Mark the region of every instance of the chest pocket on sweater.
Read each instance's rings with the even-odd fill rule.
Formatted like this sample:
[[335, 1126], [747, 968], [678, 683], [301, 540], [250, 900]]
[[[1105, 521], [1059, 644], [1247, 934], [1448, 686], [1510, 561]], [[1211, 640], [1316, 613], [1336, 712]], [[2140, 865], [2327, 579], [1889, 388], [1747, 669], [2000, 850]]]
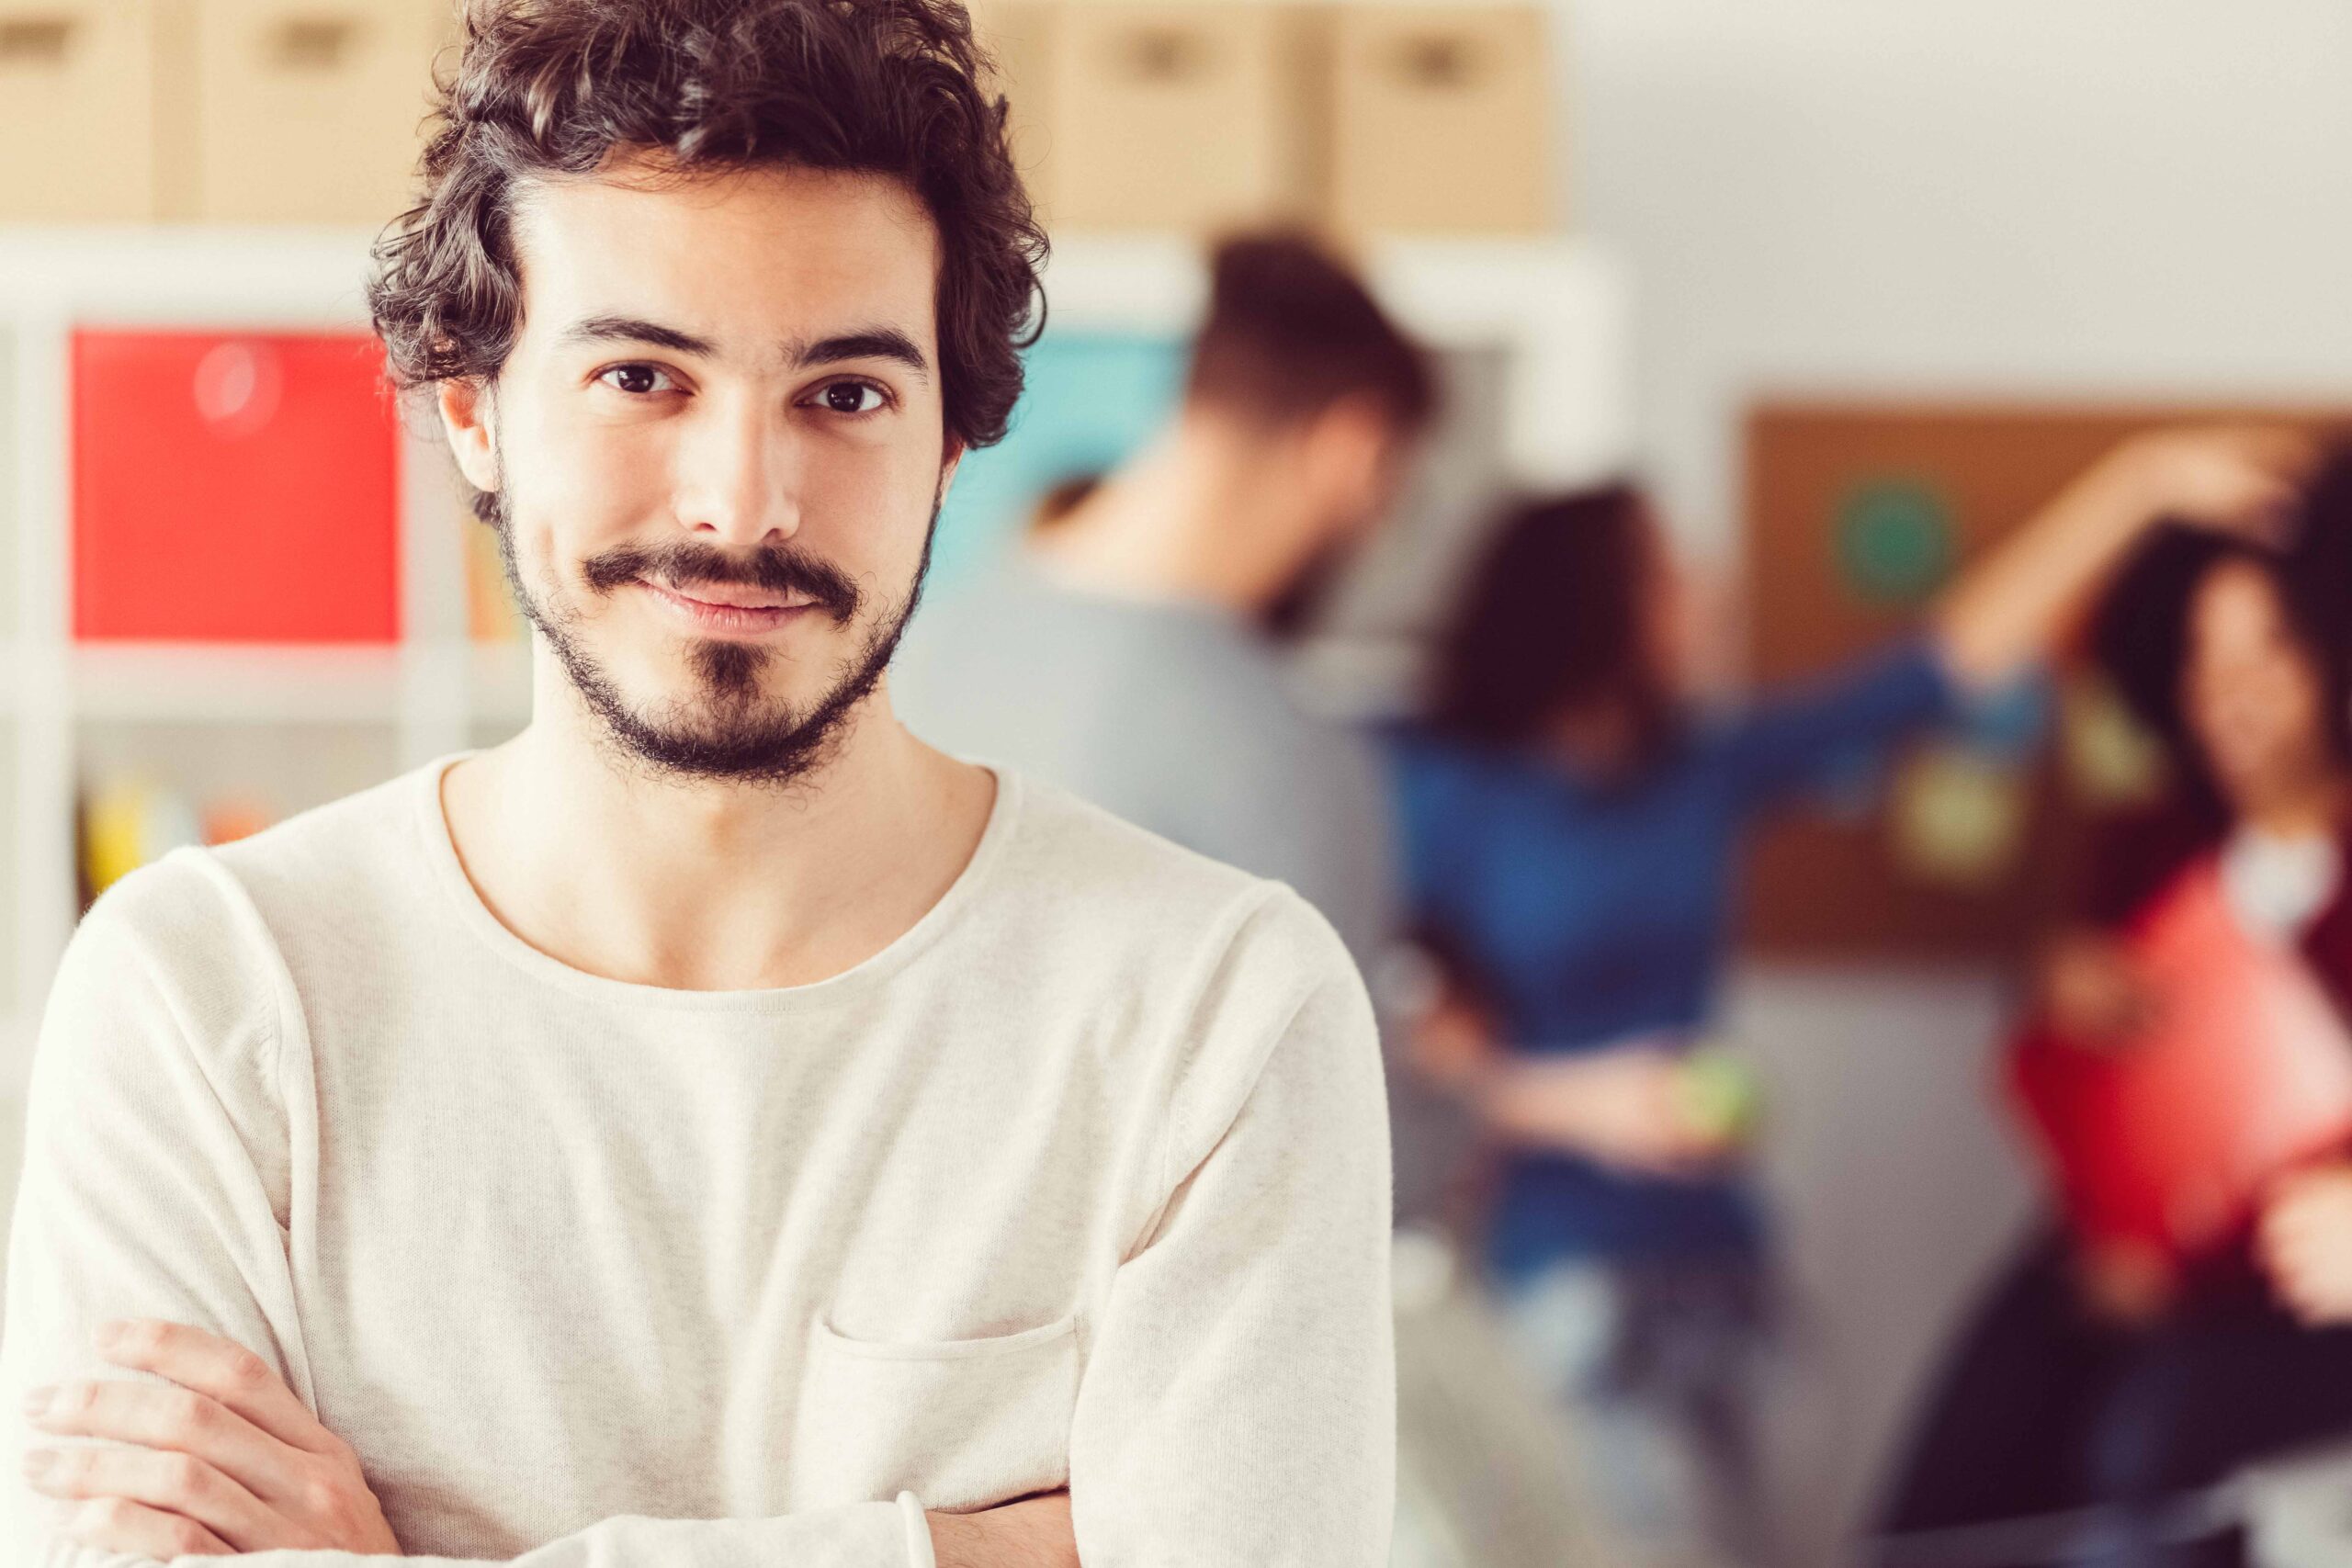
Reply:
[[912, 1491], [927, 1509], [967, 1511], [1067, 1484], [1069, 1431], [1080, 1377], [1079, 1321], [1075, 1313], [1057, 1322], [1010, 1336], [953, 1341], [876, 1342], [847, 1338], [820, 1321], [813, 1332], [789, 1458], [793, 1510], [891, 1498], [901, 1489]]

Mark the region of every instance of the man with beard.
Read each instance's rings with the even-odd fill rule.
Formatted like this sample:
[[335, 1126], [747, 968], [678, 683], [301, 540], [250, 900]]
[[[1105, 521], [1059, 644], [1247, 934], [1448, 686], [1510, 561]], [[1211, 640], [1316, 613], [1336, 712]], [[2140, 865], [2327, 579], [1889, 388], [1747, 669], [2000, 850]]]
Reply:
[[918, 595], [935, 510], [962, 453], [1003, 433], [1042, 246], [952, 0], [478, 0], [424, 163], [424, 197], [381, 242], [370, 299], [398, 378], [429, 391], [535, 628], [535, 716], [510, 744], [449, 758], [231, 847], [180, 852], [119, 883], [83, 922], [58, 976], [38, 1048], [0, 1351], [0, 1391], [14, 1401], [0, 1557], [45, 1568], [124, 1568], [188, 1554], [267, 1552], [274, 1568], [353, 1568], [378, 1553], [563, 1568], [995, 1568], [1183, 1562], [1375, 1564], [1385, 1556], [1395, 1464], [1385, 1120], [1371, 1010], [1331, 929], [1291, 891], [1180, 851], [1050, 788], [932, 751], [895, 721], [884, 670]]
[[1014, 562], [938, 605], [910, 644], [898, 683], [901, 715], [919, 734], [957, 754], [1001, 760], [1047, 779], [1192, 849], [1293, 886], [1331, 919], [1363, 963], [1395, 934], [1389, 818], [1375, 757], [1361, 739], [1301, 709], [1290, 695], [1278, 642], [1383, 513], [1434, 411], [1426, 360], [1350, 272], [1305, 238], [1276, 233], [1227, 239], [1211, 256], [1209, 300], [1178, 412], [1158, 438], [1026, 542]]

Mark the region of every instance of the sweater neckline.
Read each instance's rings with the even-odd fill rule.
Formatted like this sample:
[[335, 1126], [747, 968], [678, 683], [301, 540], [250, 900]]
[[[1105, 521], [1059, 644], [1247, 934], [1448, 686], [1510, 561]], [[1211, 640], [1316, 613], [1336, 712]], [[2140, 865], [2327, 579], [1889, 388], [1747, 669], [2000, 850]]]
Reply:
[[599, 1003], [698, 1013], [778, 1014], [841, 1004], [867, 993], [912, 964], [958, 921], [966, 909], [980, 897], [1020, 817], [1023, 790], [1018, 773], [985, 763], [996, 782], [995, 795], [979, 842], [947, 890], [916, 921], [880, 950], [836, 975], [797, 986], [728, 990], [692, 990], [623, 980], [579, 969], [531, 945], [502, 922], [488, 908], [464, 871], [443, 807], [443, 780], [451, 767], [478, 753], [478, 748], [445, 754], [413, 774], [412, 818], [433, 879], [448, 897], [461, 924], [500, 959], [549, 986]]

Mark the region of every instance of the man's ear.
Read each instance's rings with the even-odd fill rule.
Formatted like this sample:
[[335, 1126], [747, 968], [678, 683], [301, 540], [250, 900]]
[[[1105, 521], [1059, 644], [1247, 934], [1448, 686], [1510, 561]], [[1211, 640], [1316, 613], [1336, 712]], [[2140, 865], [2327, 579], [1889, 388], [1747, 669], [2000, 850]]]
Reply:
[[1394, 429], [1383, 405], [1372, 396], [1351, 395], [1340, 398], [1307, 419], [1301, 432], [1300, 468], [1327, 494], [1344, 508], [1369, 506], [1382, 487]]
[[1375, 397], [1352, 393], [1337, 400], [1312, 416], [1306, 434], [1310, 445], [1331, 456], [1333, 460], [1362, 464], [1369, 455], [1384, 451], [1393, 432], [1384, 406]]
[[436, 405], [450, 448], [461, 473], [475, 490], [493, 494], [500, 490], [502, 478], [498, 471], [494, 402], [490, 383], [476, 378], [453, 378], [438, 382], [435, 393]]
[[967, 448], [960, 440], [951, 435], [945, 440], [942, 467], [935, 491], [934, 507], [942, 505]]

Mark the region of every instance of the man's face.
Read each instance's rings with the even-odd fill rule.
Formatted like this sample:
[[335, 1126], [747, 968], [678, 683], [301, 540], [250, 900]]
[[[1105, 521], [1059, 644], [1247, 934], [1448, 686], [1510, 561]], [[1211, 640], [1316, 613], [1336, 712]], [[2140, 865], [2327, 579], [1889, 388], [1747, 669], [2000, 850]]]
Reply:
[[820, 761], [883, 671], [919, 591], [933, 517], [953, 463], [944, 428], [935, 330], [936, 231], [917, 198], [890, 179], [772, 167], [662, 183], [639, 165], [605, 179], [536, 186], [522, 196], [514, 230], [525, 298], [523, 327], [491, 393], [445, 388], [443, 411], [469, 479], [497, 494], [509, 570], [524, 606], [613, 740], [639, 760], [690, 776], [787, 780]]

